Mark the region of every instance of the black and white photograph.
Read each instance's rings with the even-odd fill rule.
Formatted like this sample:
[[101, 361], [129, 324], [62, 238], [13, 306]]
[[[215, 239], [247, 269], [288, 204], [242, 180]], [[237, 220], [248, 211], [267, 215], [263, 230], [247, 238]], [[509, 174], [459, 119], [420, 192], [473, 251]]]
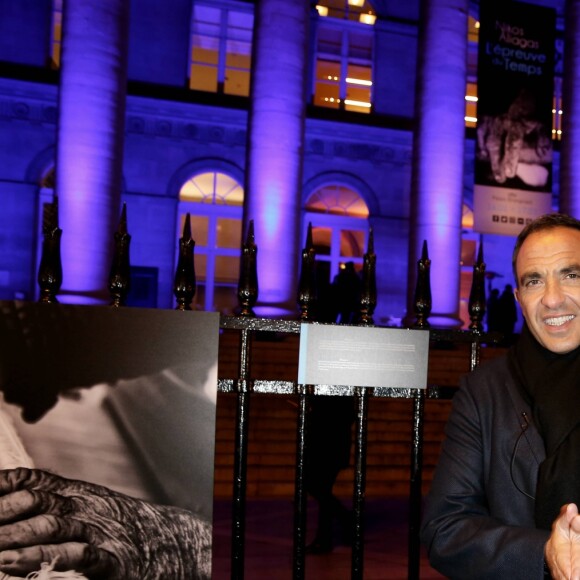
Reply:
[[71, 578], [102, 578], [125, 580], [146, 578], [205, 579], [211, 577], [211, 546], [218, 335], [219, 317], [217, 313], [108, 308], [8, 301], [0, 303], [0, 390], [0, 574], [0, 579], [23, 578], [36, 571], [53, 569], [69, 573]]

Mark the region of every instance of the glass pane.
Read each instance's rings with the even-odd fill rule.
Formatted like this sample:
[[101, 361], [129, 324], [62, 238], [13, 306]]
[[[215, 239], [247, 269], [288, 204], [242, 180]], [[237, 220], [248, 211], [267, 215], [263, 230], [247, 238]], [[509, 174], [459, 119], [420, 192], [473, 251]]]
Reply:
[[340, 103], [339, 92], [339, 87], [320, 83], [317, 83], [314, 101], [314, 105], [323, 107], [334, 108], [339, 108]]
[[241, 235], [242, 223], [240, 219], [218, 218], [217, 223], [217, 244], [218, 248], [227, 248], [240, 249], [242, 236]]
[[193, 12], [194, 28], [203, 24], [210, 24], [219, 25], [221, 18], [221, 10], [218, 8], [213, 8], [206, 5], [202, 5], [194, 2]]
[[479, 22], [475, 18], [470, 15], [468, 18], [468, 38], [469, 42], [476, 43], [478, 42], [479, 34]]
[[360, 230], [340, 230], [340, 255], [343, 257], [356, 257], [361, 258], [364, 254], [364, 232]]
[[249, 43], [245, 45], [241, 43], [228, 41], [227, 46], [226, 63], [226, 67], [242, 69], [249, 71], [251, 67], [251, 46]]
[[345, 110], [355, 112], [361, 113], [370, 114], [371, 110], [370, 106], [364, 102], [351, 100], [345, 100]]
[[368, 208], [363, 200], [358, 193], [348, 187], [336, 184], [332, 184], [323, 187], [313, 193], [307, 201], [306, 208], [311, 211], [365, 218], [368, 217]]
[[[205, 285], [199, 282], [199, 277], [198, 282], [196, 286], [196, 291], [192, 303], [192, 310], [205, 310]], [[197, 271], [197, 264], [196, 269]]]
[[[204, 216], [190, 215], [190, 221], [193, 239], [196, 243], [196, 247], [203, 246], [201, 247], [206, 247], [208, 242], [208, 218]], [[183, 214], [181, 222], [181, 233], [183, 230], [183, 224], [185, 216]], [[204, 264], [204, 273], [205, 271], [205, 262]]]
[[357, 86], [370, 87], [372, 84], [372, 71], [371, 67], [367, 66], [358, 65], [349, 63], [347, 69], [347, 77], [346, 81], [348, 85]]
[[476, 256], [476, 240], [471, 240], [463, 239], [461, 242], [461, 266], [466, 267], [471, 267], [475, 264]]
[[53, 31], [53, 40], [56, 42], [60, 42], [62, 38], [62, 12], [54, 12]]
[[331, 228], [327, 227], [313, 226], [312, 229], [312, 234], [313, 244], [315, 247], [317, 255], [330, 255], [331, 239]]
[[211, 203], [214, 189], [215, 177], [215, 173], [211, 172], [195, 175], [183, 185], [180, 191], [180, 200], [185, 201], [206, 202]]
[[183, 201], [190, 201], [201, 203], [220, 205], [242, 206], [244, 194], [243, 189], [237, 181], [225, 174], [213, 172], [206, 172], [194, 176], [183, 185], [180, 191], [180, 199]]
[[[207, 260], [207, 255], [203, 254], [194, 254], [194, 264], [196, 276], [196, 282], [205, 281], [207, 269], [206, 270]], [[199, 289], [199, 283], [196, 291], [197, 296]], [[203, 300], [201, 303], [203, 309]]]
[[475, 102], [466, 101], [465, 114], [469, 119], [466, 119], [466, 125], [475, 127], [476, 125], [475, 119], [477, 115], [477, 106]]
[[250, 88], [250, 73], [246, 70], [239, 70], [227, 69], [224, 85], [224, 91], [226, 94], [243, 96], [249, 96]]
[[315, 88], [314, 105], [335, 108], [339, 108], [340, 98], [340, 90], [339, 86], [340, 72], [340, 62], [318, 59], [316, 63], [316, 78], [317, 80]]
[[218, 39], [205, 36], [194, 35], [192, 41], [192, 53], [191, 57], [194, 62], [217, 65], [219, 57], [219, 43]]
[[466, 85], [466, 94], [465, 119], [465, 123], [467, 127], [476, 127], [477, 111], [477, 84], [468, 82]]
[[237, 292], [237, 286], [228, 286], [216, 285], [214, 289], [214, 310], [227, 315], [233, 315], [238, 305]]
[[237, 38], [242, 38], [244, 34], [247, 39], [251, 38], [251, 32], [253, 28], [253, 22], [254, 20], [252, 12], [241, 12], [230, 10], [228, 14], [228, 29], [235, 32]]
[[244, 193], [242, 186], [234, 179], [227, 175], [219, 172], [216, 176], [216, 185], [214, 194], [215, 198], [214, 203], [233, 206], [239, 206], [243, 205]]
[[228, 30], [227, 50], [230, 51], [247, 53], [251, 52], [252, 32], [251, 28], [248, 30], [236, 28], [229, 28]]
[[337, 29], [328, 28], [321, 26], [318, 31], [318, 45], [317, 47], [318, 53], [324, 53], [336, 55], [341, 55], [342, 51], [342, 31]]
[[347, 85], [347, 99], [356, 101], [363, 107], [367, 105], [370, 107], [370, 88], [357, 86]]
[[215, 256], [215, 282], [237, 284], [239, 279], [239, 257], [225, 256]]
[[349, 46], [348, 55], [351, 57], [372, 61], [372, 54], [373, 38], [372, 34], [360, 34], [353, 32], [349, 32]]
[[56, 42], [53, 46], [52, 65], [52, 67], [56, 69], [60, 67], [61, 55], [61, 44]]
[[335, 84], [339, 83], [340, 77], [340, 62], [321, 59], [317, 59], [316, 66], [316, 77], [317, 81], [322, 81], [331, 84]]
[[216, 92], [218, 80], [217, 76], [217, 68], [213, 67], [197, 65], [193, 64], [191, 67], [190, 76], [189, 89], [212, 92]]

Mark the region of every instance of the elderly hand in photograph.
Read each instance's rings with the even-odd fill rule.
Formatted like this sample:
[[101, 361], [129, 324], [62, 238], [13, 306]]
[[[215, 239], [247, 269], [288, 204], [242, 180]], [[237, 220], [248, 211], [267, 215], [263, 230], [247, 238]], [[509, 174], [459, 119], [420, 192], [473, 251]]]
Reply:
[[528, 92], [522, 91], [513, 102], [505, 113], [494, 117], [482, 116], [477, 129], [477, 157], [490, 162], [491, 170], [495, 182], [501, 184], [517, 176], [527, 185], [533, 187], [541, 187], [546, 185], [549, 177], [549, 172], [546, 166], [552, 159], [552, 150], [551, 135], [537, 118], [535, 100]]
[[42, 470], [20, 468], [0, 471], [0, 570], [11, 577], [25, 577], [31, 572], [40, 569], [42, 563], [51, 562], [57, 557], [56, 568], [60, 570], [75, 570], [91, 578], [114, 580], [138, 580], [168, 578], [175, 580], [209, 579], [211, 574], [211, 526], [190, 512], [173, 507], [153, 504], [121, 494], [101, 486], [81, 481], [66, 479]]

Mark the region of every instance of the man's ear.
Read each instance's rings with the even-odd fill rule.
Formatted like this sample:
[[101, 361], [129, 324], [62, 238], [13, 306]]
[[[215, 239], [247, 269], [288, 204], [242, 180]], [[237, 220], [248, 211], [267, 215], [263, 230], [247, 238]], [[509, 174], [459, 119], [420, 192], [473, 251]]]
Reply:
[[515, 298], [519, 305], [520, 302], [519, 299], [519, 295], [518, 288], [516, 287], [513, 292]]

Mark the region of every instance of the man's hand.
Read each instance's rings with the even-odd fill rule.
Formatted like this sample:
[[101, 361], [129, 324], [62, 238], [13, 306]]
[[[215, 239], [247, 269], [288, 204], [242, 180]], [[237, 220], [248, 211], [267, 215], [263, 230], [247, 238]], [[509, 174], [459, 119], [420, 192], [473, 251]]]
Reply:
[[60, 570], [77, 570], [92, 579], [123, 580], [182, 580], [209, 579], [211, 574], [211, 527], [189, 512], [168, 506], [155, 505], [117, 493], [107, 488], [85, 482], [65, 479], [44, 471], [19, 468], [14, 470], [0, 471], [0, 571], [15, 577], [24, 577], [32, 571], [39, 570], [42, 562], [50, 562], [58, 556], [56, 568]]
[[580, 517], [576, 504], [571, 503], [563, 506], [558, 517], [552, 525], [552, 532], [545, 548], [545, 561], [549, 568], [552, 578], [556, 580], [580, 580]]

